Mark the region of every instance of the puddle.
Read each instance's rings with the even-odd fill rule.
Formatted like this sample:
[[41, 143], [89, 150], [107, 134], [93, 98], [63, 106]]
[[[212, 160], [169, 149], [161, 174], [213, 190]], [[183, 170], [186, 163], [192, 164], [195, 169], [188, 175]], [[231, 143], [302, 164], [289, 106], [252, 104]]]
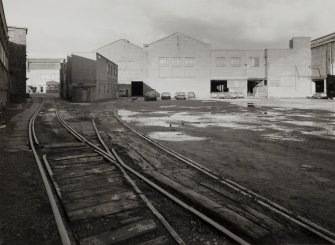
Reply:
[[170, 114], [175, 112], [172, 111], [155, 111], [151, 112], [147, 112], [147, 114]]
[[335, 130], [324, 130], [320, 131], [303, 131], [300, 133], [307, 135], [311, 135], [324, 137], [335, 140]]
[[91, 105], [91, 103], [70, 103], [73, 105], [78, 105], [82, 106]]
[[[214, 127], [218, 127], [235, 130], [246, 130], [258, 132], [258, 131], [273, 130], [280, 131], [280, 133], [269, 134], [264, 136], [275, 140], [281, 140], [302, 141], [305, 139], [290, 136], [292, 132], [298, 132], [302, 134], [325, 135], [334, 135], [334, 130], [333, 122], [327, 123], [308, 121], [303, 121], [291, 120], [281, 112], [275, 111], [268, 111], [267, 114], [242, 112], [232, 113], [227, 113], [221, 112], [217, 113], [205, 112], [186, 112], [158, 111], [148, 112], [146, 116], [140, 113], [126, 110], [119, 110], [119, 114], [122, 119], [128, 122], [138, 124], [142, 126], [153, 126], [178, 128], [186, 126], [191, 126], [199, 128]], [[305, 128], [303, 129], [298, 127], [310, 127], [319, 128], [320, 130], [314, 132], [310, 132]], [[277, 125], [280, 124], [284, 123], [287, 125]], [[157, 116], [152, 115], [157, 114]]]
[[300, 142], [305, 140], [300, 138], [299, 138], [286, 134], [278, 133], [275, 133], [271, 134], [266, 134], [262, 135], [263, 137], [273, 140], [277, 141], [275, 140], [291, 141], [295, 141]]
[[148, 134], [149, 137], [153, 139], [167, 141], [198, 141], [205, 140], [208, 138], [201, 137], [197, 137], [188, 135], [181, 132], [177, 132], [173, 131], [175, 132], [152, 132]]
[[140, 113], [127, 110], [126, 110], [121, 109], [117, 111], [119, 116], [123, 117], [127, 117], [136, 115], [140, 114]]

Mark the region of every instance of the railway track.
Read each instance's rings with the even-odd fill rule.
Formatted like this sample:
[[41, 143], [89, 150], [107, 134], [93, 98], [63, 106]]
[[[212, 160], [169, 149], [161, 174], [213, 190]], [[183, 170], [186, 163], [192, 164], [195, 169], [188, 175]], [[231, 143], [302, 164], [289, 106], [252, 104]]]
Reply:
[[[69, 118], [66, 122], [57, 110], [48, 109], [49, 113], [54, 113], [61, 127], [71, 133], [67, 143], [47, 144], [36, 153], [38, 159], [41, 154], [45, 167], [40, 161], [39, 169], [47, 169], [46, 179], [52, 183], [50, 188], [55, 200], [56, 207], [60, 207], [59, 217], [63, 217], [59, 226], [60, 233], [68, 234], [61, 239], [66, 244], [88, 244], [110, 238], [118, 226], [98, 225], [94, 230], [86, 229], [107, 216], [103, 214], [92, 218], [93, 209], [88, 209], [84, 212], [70, 212], [74, 210], [81, 210], [89, 204], [94, 207], [101, 204], [110, 205], [110, 199], [97, 198], [97, 196], [105, 196], [105, 187], [110, 185], [101, 180], [101, 175], [108, 173], [119, 173], [110, 178], [124, 178], [132, 189], [132, 192], [150, 212], [156, 226], [161, 233], [156, 237], [138, 235], [144, 237], [142, 242], [149, 244], [161, 244], [165, 243], [184, 244], [183, 237], [171, 227], [178, 227], [178, 224], [170, 225], [177, 216], [185, 215], [182, 210], [187, 210], [188, 214], [196, 215], [197, 218], [189, 216], [189, 221], [196, 220], [200, 224], [206, 223], [205, 230], [207, 237], [201, 234], [195, 239], [184, 239], [187, 244], [202, 244], [209, 237], [218, 237], [213, 244], [228, 243], [248, 244], [252, 243], [277, 244], [284, 242], [302, 244], [335, 244], [334, 234], [319, 226], [255, 193], [229, 180], [218, 176], [209, 169], [158, 143], [146, 137], [127, 124], [123, 122], [115, 115], [116, 119], [131, 132], [155, 148], [169, 156], [162, 159], [174, 158], [178, 163], [175, 167], [165, 165], [157, 166], [154, 160], [152, 165], [147, 163], [151, 158], [145, 155], [149, 153], [139, 149], [135, 145], [141, 142], [122, 132], [121, 138], [99, 131], [94, 121], [86, 120], [86, 127]], [[97, 178], [93, 177], [91, 182], [97, 184], [100, 180], [103, 184], [89, 192], [91, 196], [81, 196], [86, 192], [82, 190], [79, 196], [74, 193], [67, 192], [63, 180], [86, 178], [91, 172], [102, 174]], [[34, 134], [34, 121], [42, 107], [32, 116], [31, 129], [31, 145], [39, 145], [38, 138]], [[133, 156], [137, 154], [137, 163], [123, 151], [129, 149], [133, 151]], [[176, 216], [162, 215], [159, 211], [175, 212]], [[162, 199], [166, 203], [173, 202], [166, 211]], [[174, 171], [177, 165], [182, 173], [185, 169], [186, 175]], [[135, 240], [131, 243], [127, 240], [127, 244], [140, 244], [139, 240]], [[129, 144], [127, 149], [120, 147], [120, 143]], [[73, 203], [79, 200], [77, 209], [73, 209]], [[91, 124], [91, 130], [87, 131], [87, 124]], [[74, 169], [74, 165], [80, 166], [78, 171]], [[191, 182], [195, 175], [199, 180]], [[191, 233], [181, 229], [181, 233]], [[244, 197], [236, 199], [237, 194]], [[78, 188], [78, 183], [71, 186]], [[77, 217], [80, 222], [76, 222], [75, 217]], [[221, 188], [223, 186], [230, 191]], [[112, 166], [113, 170], [108, 170]]]
[[233, 181], [213, 173], [213, 171], [173, 150], [146, 136], [135, 129], [127, 123], [121, 120], [118, 115], [116, 110], [113, 114], [119, 123], [120, 123], [126, 128], [153, 146], [157, 148], [176, 159], [199, 171], [210, 178], [214, 180], [219, 186], [223, 186], [229, 188], [242, 195], [252, 199], [256, 203], [288, 221], [293, 223], [302, 228], [312, 233], [316, 236], [320, 238], [325, 242], [331, 244], [335, 244], [335, 234], [332, 232], [320, 226], [305, 218], [293, 211], [289, 210], [274, 202], [264, 197], [241, 185]]
[[[179, 236], [160, 213], [154, 207], [125, 172], [110, 164], [111, 156], [102, 154], [100, 148], [80, 135], [75, 133], [59, 116], [50, 103], [46, 103], [40, 106], [32, 117], [29, 124], [29, 140], [45, 186], [56, 221], [61, 239], [63, 244], [185, 244]], [[35, 120], [40, 113], [40, 119], [36, 128]], [[47, 136], [45, 132], [51, 133]]]
[[[272, 233], [276, 233], [277, 234], [266, 235], [268, 240], [259, 240], [263, 234], [258, 237], [253, 237], [254, 234], [246, 234], [251, 236], [251, 242], [262, 242], [281, 243], [285, 242], [301, 244], [309, 243], [310, 244], [334, 244], [334, 234], [331, 232], [302, 217], [294, 212], [284, 208], [277, 204], [228, 179], [225, 179], [213, 173], [208, 169], [195, 162], [148, 138], [137, 131], [127, 124], [123, 122], [116, 116], [116, 119], [135, 134], [156, 147], [207, 176], [213, 180], [219, 188], [222, 187], [228, 188], [235, 192], [248, 198], [249, 202], [251, 201], [261, 207], [260, 209], [252, 210], [252, 214], [250, 217], [250, 209], [242, 215], [256, 222], [253, 223], [258, 224], [261, 222], [267, 223], [264, 228]], [[175, 185], [168, 180], [161, 181], [167, 176], [172, 179], [175, 179], [174, 176], [168, 175], [157, 175], [153, 179], [167, 187]], [[131, 146], [126, 149], [128, 151], [135, 146], [129, 143], [130, 139], [128, 138], [134, 138], [132, 134], [130, 137], [128, 132], [121, 132], [123, 136], [127, 135], [126, 140], [120, 143], [120, 140], [114, 139], [118, 144], [126, 145], [127, 144]], [[271, 213], [267, 218], [258, 213], [257, 210], [263, 212], [266, 210]], [[151, 171], [142, 171], [146, 176], [153, 177]], [[178, 192], [178, 188], [183, 187], [178, 185], [173, 189]], [[147, 154], [147, 152], [143, 153], [136, 149], [136, 151], [143, 155]], [[285, 238], [283, 240], [277, 240], [277, 236]], [[272, 220], [266, 219], [269, 217], [276, 217]], [[142, 159], [140, 159], [145, 161], [151, 158]], [[245, 227], [249, 230], [250, 226]], [[142, 142], [135, 142], [141, 144]], [[254, 229], [250, 232], [253, 233]], [[145, 168], [146, 166], [140, 166]]]

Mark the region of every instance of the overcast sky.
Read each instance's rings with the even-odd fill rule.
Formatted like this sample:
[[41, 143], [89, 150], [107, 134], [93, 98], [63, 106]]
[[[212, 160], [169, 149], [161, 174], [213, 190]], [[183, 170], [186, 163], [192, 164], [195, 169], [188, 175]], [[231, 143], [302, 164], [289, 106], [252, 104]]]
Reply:
[[77, 51], [90, 51], [113, 41], [123, 38], [141, 46], [145, 43], [150, 43], [175, 32], [182, 32], [204, 42], [212, 44], [212, 48], [258, 48], [262, 49], [269, 48], [288, 47], [288, 40], [293, 36], [309, 36], [313, 38], [335, 32], [334, 16], [335, 10], [335, 0], [3, 0], [8, 25], [28, 27], [28, 57], [63, 57], [67, 54]]

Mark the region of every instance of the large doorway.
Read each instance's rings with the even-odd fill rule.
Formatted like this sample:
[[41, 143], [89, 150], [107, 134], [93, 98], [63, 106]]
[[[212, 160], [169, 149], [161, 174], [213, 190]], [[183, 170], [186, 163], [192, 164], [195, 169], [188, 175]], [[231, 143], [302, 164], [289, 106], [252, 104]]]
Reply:
[[227, 80], [211, 80], [211, 93], [222, 92], [228, 92], [229, 90], [227, 86]]
[[315, 85], [315, 92], [318, 93], [322, 93], [326, 92], [324, 90], [325, 87], [324, 84], [324, 80], [316, 80], [314, 81]]
[[256, 88], [258, 84], [262, 82], [261, 80], [248, 80], [247, 83], [247, 91], [249, 96], [252, 96], [256, 94], [256, 92], [255, 88]]
[[141, 81], [132, 81], [131, 84], [131, 96], [143, 96], [143, 82]]
[[327, 96], [330, 98], [334, 98], [335, 96], [335, 76], [333, 75], [328, 75], [327, 78]]

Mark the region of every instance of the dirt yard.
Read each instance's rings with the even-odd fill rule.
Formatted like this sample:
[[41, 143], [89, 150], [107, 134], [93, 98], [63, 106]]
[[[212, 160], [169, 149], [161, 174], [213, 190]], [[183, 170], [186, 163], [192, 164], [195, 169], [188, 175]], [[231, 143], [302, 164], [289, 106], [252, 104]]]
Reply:
[[0, 130], [0, 230], [0, 244], [7, 245], [47, 244], [52, 245], [61, 243], [57, 228], [45, 189], [36, 163], [33, 155], [28, 145], [28, 122], [38, 104], [28, 102], [23, 104], [10, 104], [1, 117], [1, 125], [7, 125]]
[[[305, 217], [335, 232], [335, 167], [334, 163], [335, 155], [334, 147], [335, 133], [335, 102], [324, 100], [263, 100], [259, 99], [227, 100], [199, 100], [146, 102], [141, 98], [136, 100], [127, 98], [114, 101], [102, 102], [95, 104], [71, 104], [94, 117], [104, 118], [107, 122], [112, 115], [114, 109], [118, 109], [118, 113], [122, 119], [130, 123], [143, 133], [217, 172], [218, 174], [231, 179], [276, 202], [301, 214]], [[254, 107], [247, 107], [247, 103], [253, 103]]]

